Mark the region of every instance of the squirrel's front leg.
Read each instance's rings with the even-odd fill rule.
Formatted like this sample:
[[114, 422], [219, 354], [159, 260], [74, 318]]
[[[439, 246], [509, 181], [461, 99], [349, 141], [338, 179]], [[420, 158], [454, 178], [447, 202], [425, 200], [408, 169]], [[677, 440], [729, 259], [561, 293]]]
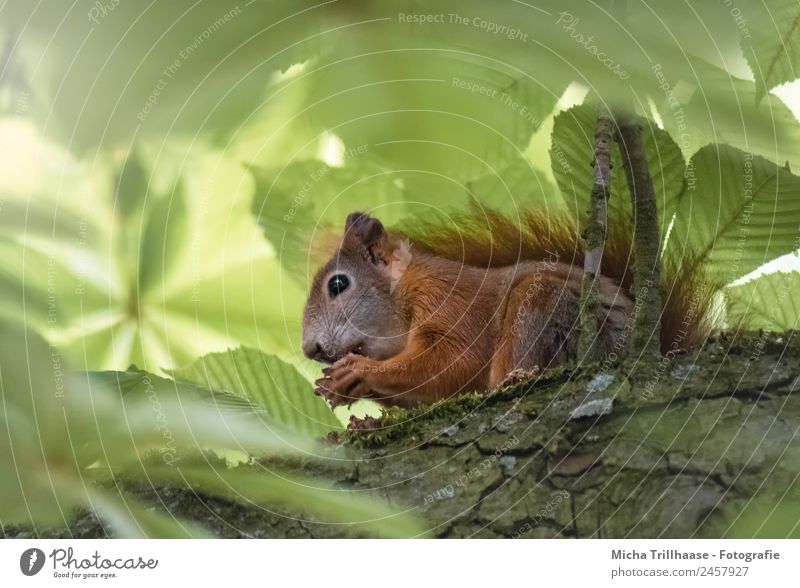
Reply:
[[385, 360], [377, 360], [353, 354], [349, 354], [335, 363], [330, 370], [331, 387], [334, 394], [350, 401], [360, 398], [372, 398], [385, 405], [411, 407], [424, 403], [431, 403], [468, 389], [479, 389], [483, 384], [475, 376], [476, 371], [462, 361], [453, 361], [453, 353], [448, 354], [439, 344], [426, 344], [419, 340], [411, 342], [400, 354]]

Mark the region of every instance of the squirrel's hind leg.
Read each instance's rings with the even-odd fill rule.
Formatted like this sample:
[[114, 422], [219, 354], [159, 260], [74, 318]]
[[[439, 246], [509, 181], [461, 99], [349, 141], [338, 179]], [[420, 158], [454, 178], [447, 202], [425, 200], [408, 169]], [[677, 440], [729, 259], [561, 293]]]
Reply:
[[522, 374], [535, 375], [574, 356], [576, 347], [579, 295], [562, 281], [539, 275], [519, 280], [510, 291], [501, 328], [500, 344], [494, 354], [490, 374], [490, 387], [494, 388], [519, 379]]

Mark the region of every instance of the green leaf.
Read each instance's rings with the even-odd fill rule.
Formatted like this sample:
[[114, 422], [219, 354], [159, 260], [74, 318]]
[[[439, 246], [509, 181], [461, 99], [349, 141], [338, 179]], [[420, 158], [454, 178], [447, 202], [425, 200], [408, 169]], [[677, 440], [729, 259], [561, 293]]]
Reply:
[[[84, 369], [123, 369], [132, 362], [151, 372], [188, 363], [205, 354], [243, 344], [257, 346], [292, 361], [299, 346], [304, 289], [290, 279], [281, 279], [283, 271], [251, 214], [252, 177], [243, 166], [220, 153], [174, 139], [164, 146], [138, 141], [135, 155], [127, 158], [127, 180], [119, 179], [120, 156], [110, 154], [79, 160], [21, 125], [0, 124], [0, 144], [12, 149], [9, 133], [23, 142], [20, 148], [10, 152], [7, 164], [21, 171], [0, 178], [0, 192], [7, 195], [0, 213], [0, 226], [6, 229], [0, 239], [0, 283], [5, 289], [0, 314], [13, 317], [17, 310], [9, 301], [25, 299], [25, 320], [40, 331], [76, 365]], [[124, 208], [118, 191], [128, 192]], [[41, 152], [53, 157], [44, 165]]]
[[744, 29], [742, 36], [742, 49], [747, 59], [757, 83], [756, 100], [760, 102], [769, 90], [784, 83], [797, 79], [800, 74], [800, 4], [795, 0], [763, 0], [756, 2], [750, 2], [743, 5], [739, 21]]
[[205, 355], [190, 366], [169, 371], [176, 380], [190, 382], [216, 390], [226, 391], [246, 399], [262, 408], [271, 420], [297, 431], [321, 436], [334, 429], [341, 429], [341, 425], [323, 399], [314, 395], [312, 386], [294, 367], [273, 356], [268, 356], [255, 349], [240, 348], [226, 352]]
[[797, 235], [800, 224], [800, 178], [761, 157], [751, 155], [727, 145], [710, 145], [700, 150], [692, 159], [687, 171], [691, 178], [679, 200], [677, 212], [664, 255], [682, 265], [698, 266], [706, 263], [709, 276], [727, 283], [745, 275], [771, 260], [800, 248]]
[[800, 330], [800, 301], [796, 295], [800, 290], [800, 272], [792, 272], [778, 272], [762, 275], [755, 279], [730, 288], [726, 293], [728, 322], [733, 325], [752, 330], [762, 329], [771, 331]]
[[[568, 209], [578, 216], [581, 224], [585, 222], [593, 180], [591, 164], [594, 160], [595, 132], [598, 107], [595, 103], [584, 103], [561, 113], [555, 118], [550, 155], [552, 169], [562, 196]], [[667, 133], [650, 121], [643, 120], [643, 137], [648, 163], [656, 194], [662, 241], [665, 236], [683, 189], [685, 166], [680, 149]], [[612, 163], [611, 192], [608, 208], [609, 226], [630, 232], [632, 228], [632, 216], [631, 199], [624, 171], [619, 147], [615, 143], [612, 147]]]

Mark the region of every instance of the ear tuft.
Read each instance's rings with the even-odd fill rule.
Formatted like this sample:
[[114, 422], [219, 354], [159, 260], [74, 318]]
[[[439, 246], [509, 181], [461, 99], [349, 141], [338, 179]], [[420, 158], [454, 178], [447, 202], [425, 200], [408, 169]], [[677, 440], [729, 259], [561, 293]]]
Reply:
[[348, 215], [345, 225], [345, 238], [355, 238], [366, 247], [370, 248], [378, 244], [385, 235], [385, 229], [380, 221], [366, 213], [360, 212], [354, 212]]

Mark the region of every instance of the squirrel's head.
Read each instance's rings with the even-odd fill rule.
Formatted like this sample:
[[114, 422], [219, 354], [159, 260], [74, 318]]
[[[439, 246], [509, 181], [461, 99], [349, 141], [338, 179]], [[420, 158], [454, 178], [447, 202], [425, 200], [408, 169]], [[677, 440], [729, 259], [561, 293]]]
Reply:
[[365, 213], [356, 212], [348, 215], [340, 247], [329, 261], [317, 273], [313, 281], [304, 312], [302, 343], [303, 352], [308, 358], [327, 363], [332, 363], [351, 352], [377, 359], [386, 359], [398, 353], [405, 346], [405, 334], [397, 310], [397, 304], [393, 302], [391, 267], [393, 253], [389, 236], [380, 221]]

